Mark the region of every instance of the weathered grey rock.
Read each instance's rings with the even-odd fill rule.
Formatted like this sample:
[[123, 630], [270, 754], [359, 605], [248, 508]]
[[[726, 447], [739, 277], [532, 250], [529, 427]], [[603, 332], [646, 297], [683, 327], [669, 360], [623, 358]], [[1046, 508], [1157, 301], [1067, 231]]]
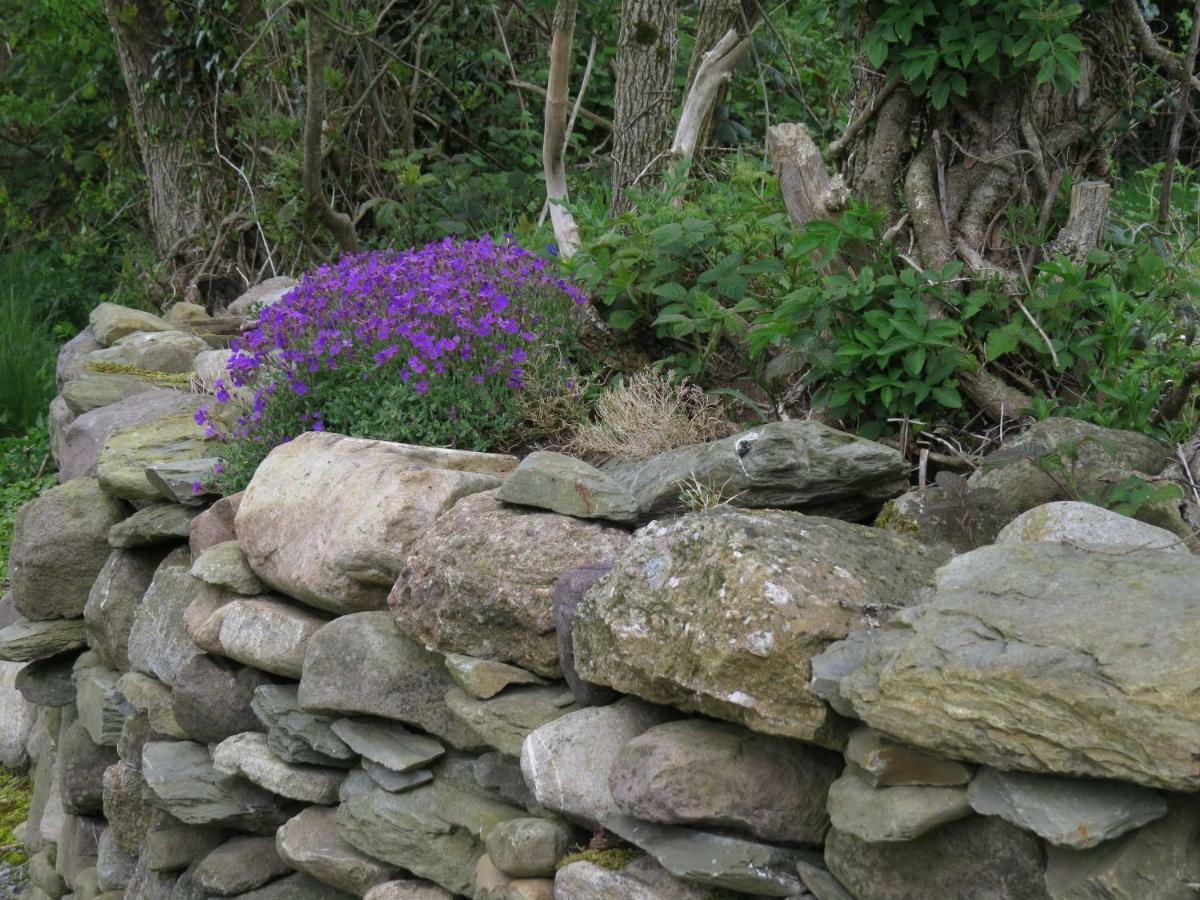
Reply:
[[1200, 741], [1200, 670], [1190, 663], [1200, 632], [1200, 607], [1179, 600], [1193, 594], [1200, 562], [1189, 555], [1146, 552], [1095, 553], [1052, 543], [990, 546], [956, 558], [939, 571], [934, 601], [904, 612], [870, 642], [863, 666], [841, 680], [840, 691], [866, 723], [909, 744], [946, 755], [1006, 768], [1112, 778], [1158, 787], [1197, 790], [1200, 773], [1190, 756]]
[[364, 768], [357, 767], [350, 770], [339, 788], [339, 801], [344, 803], [351, 798], [380, 786], [375, 780], [371, 778]]
[[375, 715], [413, 724], [459, 747], [477, 746], [479, 739], [456, 720], [445, 705], [443, 696], [454, 685], [440, 657], [399, 633], [389, 612], [377, 611], [341, 616], [323, 627], [309, 641], [297, 698], [303, 708], [316, 712]]
[[121, 675], [116, 687], [134, 710], [145, 714], [154, 732], [171, 738], [182, 739], [188, 736], [175, 718], [172, 706], [172, 689], [153, 677], [134, 672], [129, 672]]
[[1058, 900], [1189, 900], [1195, 891], [1193, 885], [1200, 881], [1200, 858], [1195, 849], [1200, 838], [1200, 812], [1190, 800], [1174, 798], [1169, 815], [1122, 838], [1081, 851], [1049, 846], [1047, 856], [1046, 884], [1050, 898]]
[[107, 533], [109, 528], [124, 517], [128, 509], [123, 504], [104, 494], [94, 478], [78, 478], [47, 491], [24, 506], [14, 519], [9, 561], [11, 586], [16, 609], [26, 618], [38, 620], [79, 617], [82, 613], [92, 584], [108, 557]]
[[146, 860], [147, 853], [143, 852], [139, 855], [137, 865], [126, 891], [126, 897], [141, 900], [171, 900], [178, 876], [164, 871], [155, 871], [148, 866]]
[[142, 602], [136, 607], [128, 644], [130, 668], [155, 676], [165, 684], [172, 685], [177, 673], [184, 663], [200, 653], [187, 634], [183, 619], [185, 611], [198, 594], [200, 583], [189, 575], [189, 554], [186, 548], [181, 548], [169, 554], [158, 567]]
[[490, 699], [510, 685], [536, 684], [545, 684], [544, 680], [521, 668], [497, 661], [451, 653], [445, 656], [446, 667], [454, 681], [471, 697], [483, 700]]
[[95, 743], [104, 746], [115, 748], [119, 739], [124, 722], [133, 709], [117, 687], [120, 675], [116, 671], [99, 666], [85, 668], [75, 673], [77, 689], [76, 702], [80, 722]]
[[220, 495], [214, 481], [222, 463], [221, 457], [209, 456], [184, 460], [153, 463], [145, 467], [146, 480], [157, 490], [160, 497], [174, 503], [199, 509]]
[[89, 326], [95, 341], [106, 348], [127, 335], [137, 332], [157, 332], [170, 330], [170, 325], [158, 316], [149, 313], [107, 302], [96, 305], [89, 315]]
[[559, 870], [555, 878], [555, 897], [574, 900], [708, 900], [712, 895], [711, 889], [686, 882], [672, 875], [648, 855], [616, 870], [602, 867], [587, 861], [573, 862]]
[[162, 384], [142, 376], [128, 374], [102, 373], [85, 369], [76, 380], [68, 381], [62, 388], [61, 397], [68, 409], [78, 415], [113, 404], [137, 395], [161, 389]]
[[453, 713], [488, 745], [508, 755], [519, 756], [525, 738], [534, 730], [578, 709], [573, 700], [573, 696], [558, 685], [517, 687], [489, 700], [476, 700], [459, 688], [454, 688], [446, 693], [446, 704]]
[[398, 772], [405, 772], [423, 767], [444, 754], [444, 747], [437, 741], [426, 736], [415, 734], [395, 724], [381, 721], [366, 721], [343, 718], [333, 722], [331, 728], [335, 735], [351, 749], [367, 759]]
[[67, 885], [55, 868], [56, 846], [52, 845], [30, 856], [28, 867], [29, 882], [52, 898], [58, 898], [69, 892]]
[[146, 478], [146, 469], [154, 464], [180, 462], [188, 460], [211, 457], [213, 446], [204, 436], [204, 430], [191, 415], [180, 414], [166, 416], [112, 431], [101, 448], [96, 472], [101, 486], [110, 494], [142, 505], [161, 502], [163, 498], [158, 488]]
[[306, 650], [313, 635], [329, 622], [328, 618], [282, 600], [268, 599], [244, 599], [235, 601], [223, 607], [218, 642], [225, 656], [265, 671], [287, 677], [300, 678]]
[[967, 787], [943, 787], [903, 786], [875, 788], [851, 767], [829, 789], [828, 808], [833, 828], [871, 843], [910, 841], [941, 825], [971, 815], [972, 809], [967, 799]]
[[152, 870], [168, 872], [187, 868], [202, 859], [227, 839], [229, 833], [221, 828], [207, 825], [188, 825], [164, 812], [158, 811], [146, 835], [143, 850], [148, 865]]
[[28, 703], [48, 707], [60, 707], [75, 702], [75, 687], [72, 675], [72, 667], [76, 657], [73, 653], [66, 654], [28, 663], [19, 669], [14, 680], [14, 685]]
[[[985, 459], [984, 467], [965, 480], [953, 474], [939, 475], [935, 484], [900, 497], [883, 509], [877, 525], [911, 534], [926, 543], [943, 543], [963, 552], [993, 542], [1001, 529], [1022, 513], [1041, 505], [1091, 493], [1101, 493], [1134, 473], [1157, 475], [1169, 461], [1170, 449], [1143, 434], [1104, 428], [1077, 419], [1051, 418], [1037, 422]], [[1156, 504], [1147, 504], [1138, 514], [1138, 518], [1167, 527]], [[1060, 472], [1052, 469], [1057, 462], [1066, 467]]]
[[413, 542], [440, 516], [464, 496], [497, 487], [499, 480], [494, 473], [515, 463], [510, 457], [423, 448], [346, 437], [322, 432], [310, 432], [274, 449], [258, 468], [235, 516], [237, 536], [255, 572], [275, 589], [311, 605], [341, 614], [382, 608]]
[[1112, 839], [1164, 816], [1168, 809], [1166, 801], [1158, 792], [1123, 782], [1074, 779], [1020, 772], [1006, 772], [985, 766], [971, 782], [968, 794], [971, 807], [979, 814], [998, 816], [1022, 829], [1034, 832], [1054, 845], [1083, 850]]
[[234, 520], [243, 495], [239, 492], [216, 501], [211, 507], [197, 515], [192, 524], [189, 538], [193, 559], [216, 544], [236, 539]]
[[163, 549], [152, 548], [140, 550], [113, 550], [96, 577], [83, 610], [89, 645], [96, 651], [104, 665], [114, 669], [125, 670], [129, 668], [128, 644], [136, 612], [153, 580], [155, 572], [165, 556]]
[[155, 817], [155, 810], [150, 802], [151, 795], [139, 771], [123, 762], [117, 762], [107, 768], [102, 776], [102, 794], [104, 814], [109, 824], [109, 832], [118, 847], [130, 854], [137, 855]]
[[362, 896], [375, 886], [388, 882], [397, 873], [394, 866], [371, 857], [359, 851], [339, 836], [336, 825], [336, 810], [327, 808], [309, 807], [280, 827], [276, 834], [276, 846], [280, 857], [291, 867], [335, 888], [356, 896]]
[[163, 318], [169, 324], [177, 326], [185, 326], [191, 323], [212, 319], [203, 305], [180, 300], [164, 311]]
[[174, 330], [133, 333], [117, 339], [105, 348], [94, 350], [85, 357], [83, 363], [85, 368], [91, 365], [116, 365], [156, 372], [179, 373], [191, 372], [193, 360], [197, 354], [208, 349], [207, 343], [200, 336]]
[[193, 562], [191, 573], [194, 577], [209, 585], [246, 596], [260, 595], [266, 591], [266, 587], [250, 567], [241, 546], [235, 540], [222, 542], [207, 549]]
[[63, 810], [70, 815], [85, 816], [101, 812], [103, 805], [102, 783], [105, 769], [117, 762], [117, 755], [114, 749], [100, 745], [90, 738], [87, 730], [80, 721], [76, 721], [64, 728], [59, 740], [58, 763], [60, 770], [60, 787]]
[[[156, 387], [152, 384], [135, 382], [140, 388], [131, 396], [83, 412], [74, 418], [63, 434], [63, 442], [60, 451], [60, 480], [65, 481], [83, 476], [95, 477], [102, 447], [110, 435], [116, 431], [168, 416], [194, 415], [199, 408], [211, 402], [211, 397], [168, 388]], [[129, 525], [127, 531], [117, 533], [128, 535], [128, 540], [139, 541], [138, 530], [144, 528], [149, 535], [162, 530], [164, 526], [145, 521]], [[128, 542], [124, 546], [135, 546]]]
[[472, 893], [475, 864], [485, 851], [481, 838], [503, 820], [522, 817], [526, 813], [446, 780], [436, 778], [433, 782], [396, 795], [376, 788], [349, 798], [338, 807], [336, 820], [340, 836], [364, 853], [399, 866], [420, 877], [428, 879], [455, 893]]
[[874, 787], [905, 786], [951, 786], [966, 785], [972, 778], [971, 769], [961, 763], [932, 755], [903, 745], [889, 739], [870, 728], [864, 726], [854, 730], [848, 738], [845, 754], [846, 762], [855, 767], [862, 778]]
[[228, 305], [225, 313], [230, 316], [249, 316], [259, 309], [268, 307], [280, 301], [298, 282], [290, 276], [275, 276], [249, 288]]
[[84, 328], [76, 335], [63, 344], [59, 351], [56, 363], [56, 384], [60, 388], [68, 381], [79, 377], [86, 355], [101, 346], [96, 339], [94, 332], [90, 325]]
[[347, 894], [301, 873], [296, 873], [249, 892], [239, 895], [240, 900], [355, 900], [353, 895]]
[[276, 850], [274, 836], [257, 837], [235, 837], [213, 850], [199, 862], [194, 871], [194, 877], [204, 889], [219, 896], [232, 896], [253, 890], [291, 871], [287, 863], [281, 859]]
[[825, 845], [824, 858], [830, 872], [855, 897], [876, 900], [987, 900], [1047, 900], [1042, 846], [1035, 836], [1019, 830], [997, 818], [973, 816], [931, 831], [915, 841], [873, 844], [832, 829]]
[[641, 822], [628, 816], [610, 814], [603, 817], [604, 827], [653, 856], [665, 869], [680, 878], [722, 889], [740, 891], [762, 896], [787, 897], [805, 890], [795, 867], [802, 861], [819, 861], [820, 857], [814, 852], [780, 848], [728, 836], [685, 828]]
[[97, 889], [102, 892], [115, 891], [123, 891], [132, 879], [137, 864], [137, 855], [125, 851], [117, 842], [110, 826], [101, 836], [98, 843], [96, 869]]
[[809, 688], [810, 661], [836, 639], [887, 620], [894, 610], [914, 603], [946, 553], [927, 549], [907, 538], [840, 521], [775, 510], [748, 511], [722, 507], [643, 527], [608, 577], [592, 588], [578, 609], [572, 628], [577, 670], [586, 679], [658, 702], [736, 722], [760, 732], [798, 738], [840, 750], [845, 728]]
[[608, 783], [618, 811], [637, 818], [660, 823], [709, 826], [744, 831], [769, 842], [820, 844], [829, 825], [824, 799], [841, 768], [841, 761], [831, 752], [786, 739], [755, 734], [738, 726], [693, 718], [655, 726], [622, 746], [608, 773]]
[[9, 662], [0, 662], [0, 765], [12, 768], [24, 768], [28, 761], [27, 744], [34, 721], [36, 710], [17, 687], [17, 680], [24, 667], [21, 663]]
[[141, 509], [109, 530], [108, 539], [110, 546], [119, 549], [133, 549], [164, 544], [175, 544], [188, 539], [192, 520], [199, 511], [172, 503], [161, 503]]
[[[220, 631], [227, 608], [231, 603], [244, 599], [239, 595], [206, 585], [202, 585], [194, 600], [190, 603], [183, 616], [185, 631], [199, 649], [211, 654], [224, 655], [224, 650], [220, 643]], [[279, 595], [265, 595], [273, 598]]]
[[833, 875], [828, 872], [823, 866], [801, 862], [797, 867], [801, 880], [812, 895], [818, 900], [855, 900]]
[[249, 667], [244, 667], [223, 659], [201, 655], [192, 658], [179, 669], [171, 695], [172, 714], [186, 736], [203, 743], [216, 744], [234, 735], [263, 729], [251, 706], [255, 689], [270, 682], [271, 676]]
[[227, 738], [212, 750], [212, 763], [216, 769], [229, 775], [239, 775], [279, 796], [309, 804], [326, 805], [336, 803], [338, 798], [338, 788], [344, 776], [343, 771], [312, 766], [301, 766], [285, 762], [270, 751], [265, 733], [247, 732]]
[[501, 503], [493, 490], [463, 498], [434, 522], [414, 544], [388, 601], [401, 632], [437, 650], [511, 662], [551, 678], [559, 675], [554, 617], [553, 586], [562, 572], [594, 558], [619, 555], [630, 543], [627, 532], [551, 513], [523, 511]]
[[637, 499], [641, 521], [685, 509], [681, 496], [685, 484], [698, 483], [728, 496], [736, 496], [738, 506], [745, 508], [795, 508], [814, 515], [860, 520], [873, 515], [884, 502], [907, 489], [907, 465], [895, 449], [841, 432], [812, 420], [789, 420], [770, 423], [717, 441], [680, 448], [641, 462], [617, 462], [606, 465], [603, 471]]
[[186, 823], [196, 825], [225, 825], [256, 833], [270, 833], [288, 817], [275, 795], [260, 787], [216, 769], [203, 745], [186, 742], [150, 742], [143, 747], [142, 773], [160, 808]]
[[427, 881], [415, 879], [404, 879], [385, 883], [372, 888], [362, 900], [452, 900], [452, 895], [447, 891], [439, 886]]
[[299, 707], [297, 685], [264, 684], [256, 687], [251, 703], [252, 710], [267, 731], [268, 745], [273, 752], [287, 762], [342, 767], [352, 766], [358, 755], [331, 729], [336, 717], [308, 713]]
[[62, 396], [58, 395], [51, 400], [48, 411], [47, 420], [48, 438], [50, 453], [59, 469], [59, 479], [60, 483], [70, 480], [69, 477], [63, 477], [61, 469], [62, 461], [66, 455], [66, 433], [73, 421], [77, 418], [77, 414], [73, 411]]
[[64, 817], [59, 835], [56, 856], [56, 869], [68, 886], [74, 887], [76, 879], [85, 869], [94, 868], [97, 858], [99, 839], [106, 826], [102, 817], [78, 816], [68, 814]]
[[116, 749], [121, 760], [140, 772], [142, 748], [149, 741], [174, 739], [173, 736], [157, 733], [150, 724], [148, 713], [135, 711], [126, 720]]
[[1075, 501], [1060, 501], [1041, 505], [1023, 513], [1002, 529], [994, 543], [1011, 544], [1049, 541], [1084, 547], [1122, 547], [1183, 553], [1188, 552], [1187, 545], [1171, 532], [1090, 503]]
[[503, 872], [493, 864], [489, 857], [485, 854], [477, 862], [474, 874], [474, 897], [478, 900], [554, 900], [554, 882], [548, 878], [514, 878]]
[[520, 759], [494, 751], [489, 751], [478, 756], [473, 764], [473, 773], [478, 786], [511, 804], [525, 808], [531, 812], [540, 813], [543, 809], [537, 802], [525, 780], [521, 770]]
[[558, 862], [565, 856], [572, 839], [572, 830], [561, 822], [540, 818], [520, 818], [498, 823], [485, 838], [487, 855], [495, 866], [507, 875], [519, 878], [553, 877]]
[[618, 697], [617, 693], [605, 685], [597, 685], [586, 681], [579, 676], [576, 666], [572, 630], [576, 612], [587, 591], [612, 570], [612, 560], [585, 564], [563, 573], [555, 584], [554, 591], [556, 638], [559, 661], [565, 679], [577, 702], [583, 706], [601, 706], [615, 701]]
[[83, 619], [66, 619], [34, 621], [23, 618], [0, 630], [0, 660], [15, 662], [28, 662], [47, 658], [86, 647], [86, 631]]
[[526, 738], [521, 753], [521, 770], [538, 803], [569, 818], [591, 826], [598, 825], [602, 816], [616, 808], [608, 784], [608, 774], [623, 745], [638, 735], [675, 717], [675, 711], [649, 705], [632, 697], [609, 706], [581, 709], [538, 728]]
[[[372, 782], [387, 791], [394, 793], [399, 793], [428, 782], [434, 778], [432, 769], [414, 769], [404, 772], [397, 772], [365, 758], [362, 762], [363, 770]], [[341, 788], [339, 788], [339, 797], [341, 797]]]
[[625, 486], [591, 464], [563, 454], [549, 451], [535, 451], [525, 457], [500, 488], [499, 497], [506, 503], [547, 510], [581, 519], [603, 519], [618, 522], [632, 523], [639, 519], [638, 501]]

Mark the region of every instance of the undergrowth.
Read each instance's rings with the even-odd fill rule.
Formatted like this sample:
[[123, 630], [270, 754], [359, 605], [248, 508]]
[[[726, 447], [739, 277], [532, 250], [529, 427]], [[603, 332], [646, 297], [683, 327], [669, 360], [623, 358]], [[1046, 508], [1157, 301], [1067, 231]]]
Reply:
[[22, 436], [0, 439], [0, 594], [6, 588], [8, 581], [8, 554], [11, 541], [13, 520], [23, 505], [58, 482], [49, 463], [48, 433], [44, 427], [39, 427]]

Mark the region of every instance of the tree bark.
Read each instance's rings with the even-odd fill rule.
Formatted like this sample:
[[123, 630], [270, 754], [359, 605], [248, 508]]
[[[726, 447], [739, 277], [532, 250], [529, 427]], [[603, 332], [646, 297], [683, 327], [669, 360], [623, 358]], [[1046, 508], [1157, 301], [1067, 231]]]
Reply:
[[564, 160], [569, 99], [570, 59], [578, 0], [559, 0], [556, 6], [552, 29], [549, 70], [544, 114], [543, 163], [550, 216], [560, 257], [568, 258], [580, 247], [580, 234], [576, 223], [566, 204], [568, 193]]
[[[692, 55], [689, 64], [686, 86], [688, 93], [692, 90], [705, 55], [712, 50], [727, 32], [731, 29], [741, 34], [747, 26], [752, 26], [758, 16], [759, 5], [751, 0], [701, 0]], [[728, 82], [720, 83], [703, 120], [699, 123], [693, 160], [701, 161], [705, 156], [713, 125], [715, 109], [723, 102]]]
[[614, 133], [611, 212], [616, 216], [632, 207], [627, 189], [662, 169], [672, 130], [673, 83], [676, 54], [677, 0], [621, 0], [621, 25], [616, 62]]
[[202, 255], [198, 240], [203, 234], [206, 208], [201, 170], [208, 130], [200, 112], [211, 106], [203, 101], [186, 110], [172, 109], [164, 99], [150, 94], [154, 55], [162, 48], [162, 33], [166, 23], [160, 0], [105, 0], [105, 10], [114, 36], [117, 55], [129, 98], [133, 121], [147, 181], [148, 211], [158, 260], [177, 265]]
[[332, 234], [343, 252], [357, 252], [358, 244], [354, 223], [347, 214], [334, 211], [325, 195], [321, 179], [322, 161], [322, 137], [325, 111], [324, 46], [321, 16], [314, 3], [308, 1], [305, 5], [306, 27], [306, 105], [303, 138], [302, 185], [310, 209]]

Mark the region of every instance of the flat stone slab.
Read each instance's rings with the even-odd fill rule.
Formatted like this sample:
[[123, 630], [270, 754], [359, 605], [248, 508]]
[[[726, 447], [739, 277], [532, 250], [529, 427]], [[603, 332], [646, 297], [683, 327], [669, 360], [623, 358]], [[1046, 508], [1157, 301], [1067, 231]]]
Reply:
[[329, 805], [337, 802], [339, 785], [345, 776], [344, 771], [286, 763], [269, 750], [266, 735], [259, 732], [248, 732], [227, 738], [215, 747], [212, 753], [213, 767], [230, 775], [240, 775], [257, 785], [282, 797], [310, 804]]
[[1179, 553], [1189, 552], [1185, 543], [1171, 532], [1090, 503], [1075, 501], [1060, 501], [1044, 504], [1021, 514], [1001, 530], [994, 543], [1003, 544], [1054, 542], [1084, 547], [1121, 547]]
[[434, 776], [431, 769], [414, 769], [401, 773], [369, 760], [363, 759], [363, 770], [372, 782], [387, 791], [394, 793], [399, 793], [432, 781]]
[[819, 853], [786, 849], [737, 838], [685, 828], [641, 822], [628, 816], [608, 815], [601, 819], [604, 827], [653, 856], [670, 873], [686, 880], [723, 889], [746, 892], [761, 896], [788, 897], [805, 890], [796, 869], [800, 861], [820, 861]]
[[335, 809], [311, 806], [288, 821], [276, 832], [276, 847], [281, 858], [293, 868], [331, 886], [360, 897], [374, 886], [388, 882], [398, 871], [393, 865], [373, 858], [359, 851], [340, 837], [337, 830]]
[[434, 739], [413, 733], [394, 723], [373, 722], [344, 718], [336, 721], [331, 725], [333, 733], [353, 750], [367, 759], [396, 772], [402, 773], [421, 768], [443, 755], [445, 749], [441, 743]]
[[358, 754], [334, 733], [332, 726], [338, 717], [320, 715], [306, 711], [299, 706], [297, 686], [267, 684], [256, 687], [251, 704], [253, 712], [266, 728], [269, 748], [286, 762], [337, 767], [350, 767], [357, 761]]
[[855, 729], [849, 736], [845, 750], [845, 762], [856, 767], [861, 777], [875, 787], [900, 786], [956, 786], [969, 784], [973, 775], [971, 768], [963, 764], [908, 747], [889, 739], [866, 726]]
[[77, 672], [75, 676], [77, 692], [76, 701], [80, 722], [96, 744], [116, 748], [125, 721], [134, 709], [118, 688], [120, 673], [100, 666], [94, 666]]
[[1065, 778], [1056, 776], [1004, 771], [985, 766], [971, 783], [968, 794], [971, 807], [979, 814], [997, 816], [1025, 830], [1034, 832], [1054, 845], [1082, 850], [1115, 838], [1167, 815], [1167, 801], [1156, 791], [1123, 782]]
[[558, 685], [516, 687], [490, 700], [476, 700], [457, 687], [446, 693], [446, 704], [460, 720], [490, 746], [511, 756], [519, 756], [525, 738], [537, 728], [578, 709], [571, 694]]
[[499, 497], [506, 503], [543, 509], [578, 518], [597, 519], [628, 523], [637, 522], [640, 516], [637, 500], [624, 485], [589, 463], [561, 453], [539, 450], [527, 455], [500, 488]]
[[494, 660], [482, 659], [460, 654], [450, 653], [445, 656], [446, 667], [454, 681], [473, 698], [483, 700], [490, 699], [511, 685], [544, 684], [544, 679], [516, 666]]
[[86, 647], [87, 642], [85, 624], [82, 619], [65, 619], [41, 621], [20, 619], [0, 630], [0, 660], [15, 662], [28, 662], [43, 659]]
[[911, 841], [940, 825], [969, 816], [972, 811], [965, 787], [936, 787], [918, 786], [874, 787], [854, 770], [849, 769], [829, 788], [828, 807], [833, 827], [870, 843]]

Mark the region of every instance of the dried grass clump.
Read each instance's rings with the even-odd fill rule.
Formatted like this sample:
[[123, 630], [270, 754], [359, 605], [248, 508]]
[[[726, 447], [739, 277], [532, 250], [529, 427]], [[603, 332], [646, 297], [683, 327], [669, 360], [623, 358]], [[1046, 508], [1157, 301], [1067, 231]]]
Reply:
[[706, 393], [698, 385], [673, 380], [673, 372], [661, 372], [648, 369], [631, 376], [606, 390], [596, 401], [593, 421], [580, 425], [566, 445], [566, 451], [588, 458], [648, 459], [660, 453], [681, 447], [715, 440], [735, 433], [737, 429], [726, 417], [723, 403]]
[[587, 395], [592, 383], [590, 379], [562, 368], [536, 368], [526, 373], [525, 386], [514, 396], [514, 412], [518, 422], [497, 441], [499, 449], [509, 451], [530, 448], [549, 450], [562, 450], [587, 414]]

